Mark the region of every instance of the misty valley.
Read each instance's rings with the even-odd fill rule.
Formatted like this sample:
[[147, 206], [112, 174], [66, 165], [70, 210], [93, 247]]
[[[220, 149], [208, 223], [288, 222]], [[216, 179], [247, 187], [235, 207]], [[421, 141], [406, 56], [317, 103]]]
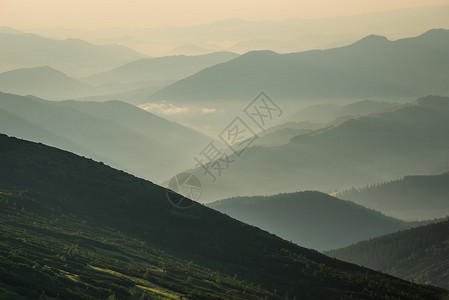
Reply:
[[[19, 2], [0, 8], [15, 17], [0, 21], [0, 299], [384, 299], [449, 300], [449, 5], [437, 1], [419, 6], [365, 3], [365, 9], [343, 9], [341, 14], [312, 13], [311, 7], [288, 0], [291, 10], [265, 4], [252, 11], [244, 1], [235, 8], [219, 9], [222, 0], [207, 5], [194, 0], [190, 1], [205, 10], [194, 20], [180, 12], [194, 9], [178, 2], [174, 7], [160, 1], [111, 4], [102, 20], [96, 3], [68, 1], [71, 6], [35, 7], [46, 19], [21, 20], [33, 6], [19, 12]], [[151, 26], [141, 13], [150, 12], [155, 21]], [[132, 11], [134, 15], [124, 25], [118, 22]], [[180, 24], [168, 23], [175, 16]], [[76, 18], [84, 14], [84, 24]]]

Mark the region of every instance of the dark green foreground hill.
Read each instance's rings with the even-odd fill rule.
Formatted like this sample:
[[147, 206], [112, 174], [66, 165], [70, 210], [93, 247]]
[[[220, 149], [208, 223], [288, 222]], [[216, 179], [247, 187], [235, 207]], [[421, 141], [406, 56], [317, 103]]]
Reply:
[[317, 252], [294, 245], [266, 232], [245, 224], [198, 204], [189, 209], [177, 209], [167, 201], [165, 189], [146, 181], [88, 159], [54, 148], [0, 135], [0, 233], [0, 298], [83, 299], [255, 299], [380, 299], [440, 299], [447, 291], [429, 286], [422, 286], [327, 257]]
[[374, 269], [383, 271], [393, 275], [420, 283], [424, 283], [449, 288], [449, 220], [396, 233], [366, 241], [341, 249], [327, 252], [329, 255], [341, 259], [366, 266]]

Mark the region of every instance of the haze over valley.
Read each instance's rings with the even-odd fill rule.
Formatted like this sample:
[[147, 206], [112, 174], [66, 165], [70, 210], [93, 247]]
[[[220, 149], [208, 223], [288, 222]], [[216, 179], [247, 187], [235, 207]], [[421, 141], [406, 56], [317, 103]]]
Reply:
[[309, 3], [287, 0], [272, 2], [251, 0], [129, 1], [0, 1], [0, 299], [356, 299], [449, 300], [449, 22], [448, 0], [342, 1], [321, 0]]

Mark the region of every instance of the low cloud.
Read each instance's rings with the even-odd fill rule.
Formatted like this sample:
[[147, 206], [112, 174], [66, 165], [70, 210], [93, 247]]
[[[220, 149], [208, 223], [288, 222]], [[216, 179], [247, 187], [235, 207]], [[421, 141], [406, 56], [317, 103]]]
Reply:
[[201, 108], [200, 113], [203, 114], [208, 114], [215, 113], [216, 111], [216, 109], [214, 108]]
[[189, 108], [185, 107], [179, 107], [165, 101], [165, 100], [158, 103], [146, 103], [139, 105], [139, 107], [145, 110], [158, 115], [172, 115], [183, 114], [189, 112]]

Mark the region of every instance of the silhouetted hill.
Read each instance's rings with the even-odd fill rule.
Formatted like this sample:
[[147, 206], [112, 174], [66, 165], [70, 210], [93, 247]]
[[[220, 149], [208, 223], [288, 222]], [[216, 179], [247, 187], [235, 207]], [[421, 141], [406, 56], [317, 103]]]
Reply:
[[282, 240], [266, 232], [239, 222], [201, 205], [195, 205], [189, 209], [177, 209], [167, 201], [165, 189], [99, 163], [50, 147], [0, 135], [0, 209], [1, 244], [0, 272], [2, 296], [11, 298], [34, 297], [121, 299], [187, 298], [192, 299], [239, 299], [258, 298], [283, 299], [288, 298], [325, 299], [347, 298], [360, 299], [438, 299], [448, 292], [429, 286], [421, 286], [373, 271], [333, 259]]
[[360, 241], [411, 227], [413, 225], [387, 216], [348, 201], [344, 201], [320, 192], [296, 192], [298, 193], [282, 194], [271, 196], [247, 197], [233, 198], [222, 200], [208, 204], [212, 208], [244, 222], [259, 227], [302, 246], [319, 250], [326, 250], [338, 248]]
[[22, 95], [32, 95], [53, 100], [59, 100], [76, 97], [80, 97], [90, 93], [94, 93], [95, 89], [94, 87], [69, 77], [65, 74], [50, 67], [37, 67], [33, 68], [18, 69], [6, 72], [0, 74], [0, 91], [7, 93]]
[[327, 252], [329, 256], [338, 258], [347, 261], [368, 267], [396, 276], [419, 283], [423, 283], [431, 285], [436, 285], [445, 288], [449, 288], [449, 221], [445, 221], [439, 223], [433, 224], [404, 231], [373, 239], [368, 241], [364, 241], [348, 247]]
[[56, 40], [42, 37], [32, 34], [4, 33], [0, 33], [0, 61], [1, 71], [5, 71], [13, 69], [34, 67], [41, 66], [48, 66], [62, 71], [72, 76], [85, 76], [115, 67], [128, 62], [145, 57], [144, 55], [125, 47], [117, 45], [94, 45], [78, 39]]
[[205, 68], [228, 61], [238, 56], [237, 54], [230, 52], [219, 52], [215, 53], [195, 56], [187, 56], [183, 55], [152, 58], [146, 58], [134, 61], [118, 67], [114, 69], [90, 76], [83, 80], [92, 84], [124, 83], [160, 80], [178, 80], [191, 75]]
[[449, 98], [430, 96], [408, 104], [376, 114], [353, 118], [337, 124], [294, 137], [289, 144], [273, 147], [250, 147], [239, 157], [232, 155], [230, 159], [234, 161], [220, 176], [214, 171], [217, 181], [213, 183], [209, 174], [204, 175], [204, 169], [200, 167], [192, 171], [202, 180], [204, 191], [201, 201], [208, 202], [233, 196], [265, 195], [302, 190], [320, 190], [328, 193], [353, 187], [364, 186], [373, 182], [384, 182], [412, 174], [430, 174], [448, 165], [449, 153], [449, 141], [447, 133], [449, 129]]
[[219, 100], [234, 100], [251, 99], [261, 91], [265, 91], [275, 99], [288, 101], [330, 100], [387, 99], [403, 99], [419, 97], [429, 94], [447, 95], [449, 91], [449, 61], [446, 56], [449, 51], [449, 30], [435, 29], [416, 37], [390, 41], [383, 37], [369, 36], [349, 46], [324, 50], [316, 50], [297, 53], [279, 54], [269, 51], [261, 51], [249, 52], [226, 63], [211, 67], [162, 89], [151, 96], [152, 100], [165, 100], [178, 103], [208, 102], [213, 103]]
[[[0, 128], [0, 132], [48, 144], [102, 161], [140, 176], [156, 181], [161, 181], [192, 164], [194, 154], [198, 152], [198, 145], [210, 143], [210, 138], [183, 126], [166, 120], [134, 106], [118, 101], [113, 101], [98, 103], [90, 103], [71, 101], [46, 101], [41, 99], [0, 93], [0, 109], [14, 116], [14, 125], [3, 120], [6, 125]], [[36, 132], [37, 128], [47, 133]]]
[[378, 210], [388, 215], [403, 219], [414, 220], [420, 220], [445, 217], [449, 215], [449, 173], [445, 173], [440, 175], [418, 176], [407, 176], [401, 179], [380, 184], [376, 184], [359, 189], [349, 189], [338, 194], [339, 198], [350, 200], [370, 208]]

